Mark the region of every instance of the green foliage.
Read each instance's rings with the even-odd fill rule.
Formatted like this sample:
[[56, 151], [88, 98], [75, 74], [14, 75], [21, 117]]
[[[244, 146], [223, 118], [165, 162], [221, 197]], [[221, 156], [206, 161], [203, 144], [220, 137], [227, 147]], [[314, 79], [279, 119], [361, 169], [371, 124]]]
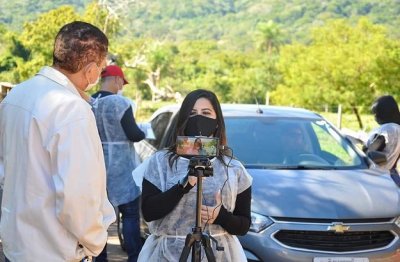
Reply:
[[69, 5], [73, 6], [79, 10], [83, 10], [86, 4], [92, 0], [39, 0], [41, 1], [33, 0], [15, 0], [11, 1], [7, 0], [0, 0], [0, 24], [7, 24], [12, 30], [21, 31], [25, 23], [36, 20], [40, 15], [63, 5]]
[[13, 69], [15, 78], [12, 82], [20, 82], [34, 75], [42, 66], [52, 64], [52, 54], [55, 36], [61, 27], [65, 24], [79, 19], [79, 15], [74, 10], [73, 6], [62, 6], [59, 8], [48, 12], [40, 16], [33, 22], [29, 22], [25, 23], [23, 32], [14, 40], [14, 44], [11, 48], [14, 56], [22, 59], [16, 59], [16, 67]]
[[[359, 130], [359, 126], [357, 122], [356, 116], [354, 114], [344, 113], [341, 118], [341, 128], [344, 128], [352, 130]], [[363, 131], [368, 132], [377, 127], [378, 127], [378, 125], [374, 119], [374, 116], [371, 114], [361, 114], [361, 118], [364, 124], [364, 128]], [[339, 127], [339, 117], [337, 113], [324, 112], [320, 112], [321, 115], [330, 122], [336, 126]]]
[[109, 38], [111, 38], [116, 35], [120, 28], [119, 20], [104, 8], [103, 8], [95, 1], [91, 2], [93, 3], [88, 4], [86, 8], [84, 13], [81, 18], [83, 22], [84, 21], [92, 24], [96, 26], [102, 30]]
[[[116, 63], [122, 66], [129, 83], [124, 90], [126, 95], [138, 101], [155, 97], [149, 85], [150, 80], [160, 91], [179, 92], [182, 96], [194, 89], [201, 88], [214, 90], [222, 102], [241, 103], [266, 103], [267, 92], [271, 95], [272, 103], [299, 106], [320, 110], [322, 105], [335, 106], [342, 103], [344, 111], [368, 109], [371, 102], [378, 95], [389, 93], [400, 99], [400, 43], [392, 37], [398, 36], [400, 5], [390, 0], [349, 1], [345, 0], [319, 1], [231, 0], [184, 0], [176, 2], [164, 0], [146, 1], [122, 1], [110, 12], [96, 1], [76, 0], [39, 1], [22, 0], [8, 1], [0, 0], [0, 22], [4, 21], [7, 27], [0, 25], [0, 80], [18, 83], [32, 76], [41, 66], [51, 64], [54, 37], [60, 27], [66, 23], [79, 19], [96, 25], [108, 34], [110, 41], [109, 51], [115, 58]], [[70, 2], [73, 6], [60, 6]], [[22, 28], [22, 20], [26, 22]]]
[[[16, 83], [23, 81], [31, 77], [43, 66], [52, 64], [52, 56], [54, 41], [56, 35], [62, 26], [73, 21], [80, 20], [87, 21], [100, 26], [109, 31], [110, 35], [115, 34], [118, 29], [118, 21], [111, 17], [105, 22], [108, 13], [103, 9], [97, 7], [96, 4], [90, 4], [82, 18], [76, 11], [73, 6], [61, 6], [58, 8], [42, 14], [35, 20], [24, 24], [24, 28], [21, 34], [7, 32], [1, 41], [7, 43], [0, 55], [0, 78], [4, 81]], [[0, 30], [6, 31], [3, 27]]]
[[[115, 9], [118, 14], [119, 21], [124, 25], [119, 34], [131, 38], [136, 37], [175, 41], [190, 40], [215, 40], [223, 42], [228, 48], [237, 49], [244, 49], [253, 48], [253, 42], [247, 40], [253, 38], [257, 31], [258, 24], [272, 21], [286, 32], [283, 42], [300, 41], [306, 44], [310, 39], [310, 29], [316, 25], [323, 25], [327, 19], [347, 18], [352, 22], [356, 21], [362, 16], [368, 16], [371, 22], [387, 25], [392, 36], [399, 37], [400, 33], [398, 29], [400, 25], [399, 15], [400, 11], [400, 6], [397, 1], [387, 0], [365, 0], [353, 1], [343, 0], [313, 1], [295, 0], [287, 1], [265, 0], [184, 0], [178, 1], [160, 0], [152, 1], [110, 1], [110, 7]], [[28, 0], [0, 0], [0, 22], [8, 25], [14, 30], [20, 30], [26, 21], [33, 21], [40, 14], [66, 4], [76, 7], [79, 12], [90, 2], [95, 3], [100, 1], [80, 0], [44, 0], [40, 1]], [[98, 25], [103, 29], [104, 23]]]
[[226, 50], [214, 41], [185, 41], [178, 43], [153, 41], [140, 39], [140, 40], [116, 44], [113, 49], [117, 55], [117, 64], [126, 66], [125, 71], [129, 80], [136, 88], [134, 93], [130, 84], [126, 92], [132, 95], [138, 91], [143, 99], [151, 99], [150, 85], [144, 83], [150, 80], [162, 90], [171, 90], [171, 92], [178, 92], [184, 95], [194, 89], [203, 88], [215, 91], [222, 101], [245, 102], [264, 102], [266, 91], [272, 89], [275, 84], [277, 72], [273, 72], [276, 59], [264, 55], [256, 50], [244, 53], [239, 51]]
[[264, 51], [271, 55], [273, 51], [278, 51], [281, 44], [282, 46], [283, 42], [283, 35], [281, 30], [278, 25], [271, 20], [266, 23], [261, 22], [257, 26], [258, 32], [256, 35], [257, 39], [258, 37], [259, 49], [262, 51]]
[[79, 19], [79, 15], [77, 14], [72, 6], [62, 6], [58, 8], [50, 11], [40, 16], [33, 22], [29, 22], [24, 24], [24, 29], [19, 39], [23, 43], [25, 47], [32, 51], [33, 55], [41, 55], [47, 58], [51, 57], [55, 37], [61, 27], [65, 24]]
[[[272, 95], [275, 104], [291, 104], [311, 108], [324, 104], [332, 105], [341, 104], [348, 108], [357, 106], [370, 104], [375, 97], [388, 90], [388, 77], [391, 77], [390, 87], [397, 90], [400, 86], [399, 76], [387, 75], [387, 71], [381, 68], [382, 61], [394, 64], [399, 63], [395, 59], [398, 53], [398, 44], [387, 38], [385, 28], [373, 24], [365, 19], [361, 19], [356, 26], [352, 26], [343, 20], [335, 20], [322, 27], [315, 29], [313, 36], [313, 40], [310, 45], [296, 44], [287, 46], [282, 49], [279, 66], [283, 76], [283, 82]], [[387, 55], [392, 53], [393, 57]]]

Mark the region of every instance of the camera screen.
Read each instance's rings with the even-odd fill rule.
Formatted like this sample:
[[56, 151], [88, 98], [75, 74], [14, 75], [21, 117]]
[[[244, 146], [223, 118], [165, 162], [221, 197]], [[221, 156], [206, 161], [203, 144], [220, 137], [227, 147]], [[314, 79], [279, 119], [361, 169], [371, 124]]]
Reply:
[[177, 145], [176, 154], [183, 156], [200, 156], [213, 157], [217, 156], [218, 148], [218, 138], [210, 137], [202, 137], [182, 136], [177, 136]]

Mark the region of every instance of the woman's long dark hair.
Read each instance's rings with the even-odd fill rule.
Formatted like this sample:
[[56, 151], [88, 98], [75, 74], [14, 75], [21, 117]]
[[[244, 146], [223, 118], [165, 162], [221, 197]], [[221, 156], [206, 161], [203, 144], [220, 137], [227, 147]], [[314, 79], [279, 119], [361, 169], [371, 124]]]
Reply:
[[[214, 133], [214, 137], [219, 138], [219, 142], [220, 146], [226, 146], [227, 144], [224, 119], [222, 113], [221, 107], [218, 99], [216, 95], [212, 92], [207, 90], [202, 89], [198, 89], [191, 92], [187, 95], [183, 101], [176, 120], [171, 133], [171, 142], [168, 151], [171, 153], [169, 157], [169, 163], [171, 168], [179, 156], [176, 153], [176, 140], [177, 136], [183, 136], [185, 135], [184, 131], [193, 108], [196, 102], [200, 98], [205, 98], [209, 100], [212, 105], [214, 110], [216, 113], [217, 127]], [[218, 157], [223, 163], [224, 151], [222, 150]]]
[[392, 96], [388, 95], [384, 96], [382, 96], [376, 99], [373, 104], [371, 108], [371, 110], [375, 116], [375, 120], [381, 125], [387, 123], [395, 123], [400, 125], [400, 114], [398, 106], [395, 100]]

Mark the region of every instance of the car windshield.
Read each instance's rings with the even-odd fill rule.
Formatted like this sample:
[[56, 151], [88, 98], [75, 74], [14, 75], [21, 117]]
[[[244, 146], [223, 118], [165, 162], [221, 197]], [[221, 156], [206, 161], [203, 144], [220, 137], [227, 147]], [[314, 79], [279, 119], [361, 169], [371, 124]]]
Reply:
[[360, 156], [347, 141], [334, 130], [329, 123], [322, 119], [280, 118], [254, 117], [226, 117], [225, 119], [229, 146], [233, 149], [233, 154], [248, 168], [295, 169], [340, 169], [359, 168], [366, 165]]

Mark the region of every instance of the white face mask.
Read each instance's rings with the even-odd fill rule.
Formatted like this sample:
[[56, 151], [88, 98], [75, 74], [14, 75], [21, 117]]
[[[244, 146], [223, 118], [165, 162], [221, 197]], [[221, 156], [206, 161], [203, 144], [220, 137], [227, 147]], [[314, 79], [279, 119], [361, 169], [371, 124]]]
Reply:
[[96, 63], [95, 64], [99, 72], [99, 75], [97, 79], [94, 83], [90, 83], [90, 82], [86, 77], [86, 79], [88, 82], [88, 84], [86, 88], [85, 87], [85, 91], [87, 91], [94, 87], [95, 86], [99, 83], [100, 77], [101, 72], [99, 67], [98, 67]]
[[123, 96], [123, 90], [121, 89], [117, 91], [117, 95]]

